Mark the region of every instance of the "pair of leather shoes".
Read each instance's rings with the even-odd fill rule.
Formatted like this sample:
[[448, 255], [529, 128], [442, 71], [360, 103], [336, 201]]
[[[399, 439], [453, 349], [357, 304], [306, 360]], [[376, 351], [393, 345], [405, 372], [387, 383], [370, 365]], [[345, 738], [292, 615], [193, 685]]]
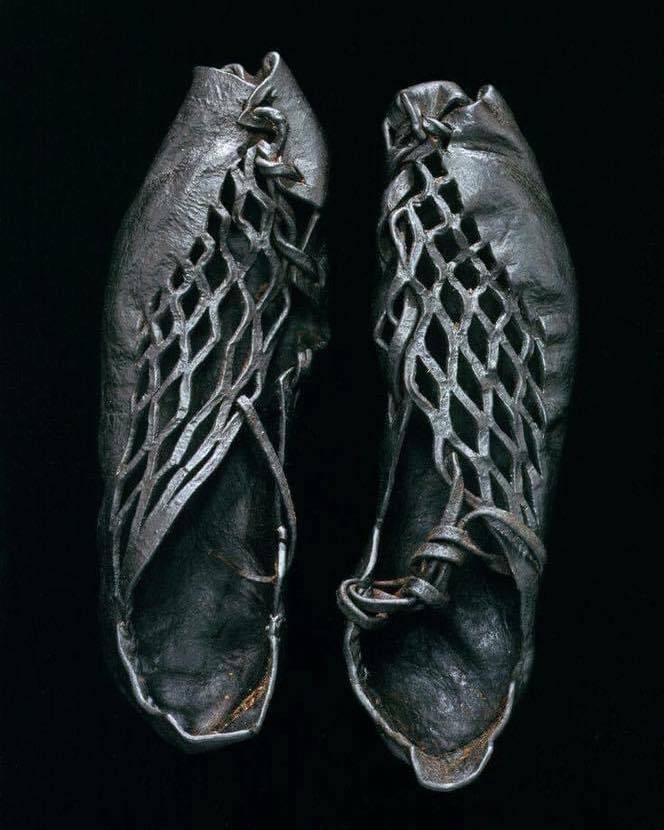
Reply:
[[[277, 53], [270, 53], [254, 76], [238, 65], [195, 69], [193, 84], [120, 231], [110, 273], [105, 315], [100, 453], [106, 488], [99, 526], [102, 555], [102, 608], [105, 649], [121, 687], [165, 737], [191, 752], [246, 739], [260, 730], [274, 687], [284, 609], [284, 585], [296, 544], [295, 511], [285, 471], [289, 421], [300, 380], [328, 336], [324, 312], [326, 270], [319, 221], [327, 190], [327, 152], [319, 124], [290, 72]], [[433, 82], [409, 88], [398, 94], [383, 124], [389, 172], [377, 234], [380, 265], [374, 332], [388, 393], [376, 524], [359, 570], [338, 589], [339, 606], [348, 619], [344, 647], [351, 685], [393, 751], [411, 763], [422, 785], [443, 791], [467, 783], [481, 771], [526, 679], [532, 662], [534, 612], [545, 559], [543, 537], [560, 451], [573, 367], [576, 324], [573, 272], [563, 237], [532, 153], [499, 93], [485, 86], [473, 101], [453, 83]]]

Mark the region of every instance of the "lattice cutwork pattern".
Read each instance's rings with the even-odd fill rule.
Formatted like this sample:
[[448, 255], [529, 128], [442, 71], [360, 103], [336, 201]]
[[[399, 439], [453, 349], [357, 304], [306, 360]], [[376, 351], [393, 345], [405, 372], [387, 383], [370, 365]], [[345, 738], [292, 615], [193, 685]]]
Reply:
[[429, 139], [403, 163], [388, 190], [386, 204], [397, 205], [382, 217], [379, 245], [384, 269], [390, 280], [374, 334], [390, 377], [392, 410], [408, 395], [428, 419], [432, 429], [436, 467], [447, 480], [446, 453], [456, 451], [470, 501], [488, 503], [514, 513], [535, 529], [539, 518], [534, 492], [542, 480], [541, 458], [545, 415], [543, 402], [544, 368], [543, 343], [507, 273], [494, 256], [490, 243], [481, 238], [475, 220], [464, 208], [457, 184], [445, 168], [445, 145]]
[[125, 452], [117, 473], [111, 520], [116, 564], [131, 542], [137, 543], [145, 528], [167, 525], [162, 519], [183, 504], [222, 459], [242, 424], [242, 415], [235, 402], [241, 394], [253, 402], [260, 396], [277, 336], [292, 305], [286, 271], [292, 266], [275, 252], [273, 233], [296, 244], [294, 215], [274, 182], [255, 177], [255, 145], [227, 172], [216, 203], [209, 206], [205, 229], [194, 241], [187, 257], [178, 263], [164, 286], [156, 293], [146, 310], [137, 362], [138, 381], [131, 404], [131, 427]]

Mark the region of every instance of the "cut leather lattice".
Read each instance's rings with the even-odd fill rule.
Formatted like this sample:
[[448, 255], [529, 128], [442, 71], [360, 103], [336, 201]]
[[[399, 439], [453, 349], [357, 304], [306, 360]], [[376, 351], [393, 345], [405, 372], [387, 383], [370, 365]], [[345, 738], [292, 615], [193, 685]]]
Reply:
[[216, 203], [209, 207], [205, 229], [194, 241], [186, 259], [178, 262], [168, 280], [150, 302], [145, 314], [136, 364], [138, 380], [132, 399], [130, 435], [117, 474], [111, 516], [115, 565], [130, 545], [143, 549], [147, 557], [179, 509], [221, 461], [243, 423], [243, 412], [237, 404], [238, 396], [253, 402], [260, 396], [277, 336], [292, 307], [288, 272], [293, 266], [275, 251], [273, 236], [277, 235], [296, 251], [299, 233], [294, 214], [276, 183], [256, 173], [256, 146], [252, 147], [227, 172]]
[[395, 206], [382, 217], [379, 244], [384, 271], [391, 276], [374, 334], [391, 380], [391, 412], [408, 396], [429, 420], [433, 434], [435, 463], [440, 474], [449, 479], [445, 459], [451, 450], [457, 455], [470, 502], [490, 504], [521, 516], [528, 526], [537, 528], [539, 516], [534, 492], [542, 479], [541, 456], [545, 418], [542, 391], [544, 380], [543, 344], [505, 269], [496, 260], [489, 243], [482, 239], [473, 217], [464, 208], [457, 184], [445, 168], [445, 142], [427, 138], [403, 163], [388, 190], [386, 204]]

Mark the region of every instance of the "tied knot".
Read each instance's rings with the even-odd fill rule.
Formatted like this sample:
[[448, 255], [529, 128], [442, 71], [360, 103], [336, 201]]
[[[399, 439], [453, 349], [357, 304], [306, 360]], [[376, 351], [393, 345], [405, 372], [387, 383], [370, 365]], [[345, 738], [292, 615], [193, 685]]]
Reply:
[[271, 140], [262, 139], [257, 144], [255, 163], [264, 177], [283, 178], [303, 182], [303, 176], [295, 164], [285, 161], [282, 154], [288, 138], [289, 130], [288, 118], [277, 108], [270, 105], [275, 92], [269, 84], [263, 83], [256, 88], [246, 101], [243, 110], [238, 119], [239, 124], [250, 129], [269, 134]]
[[[386, 122], [388, 130], [387, 138], [389, 162], [392, 167], [396, 168], [415, 153], [419, 153], [419, 148], [426, 142], [438, 143], [443, 148], [447, 146], [453, 129], [433, 115], [422, 112], [421, 106], [404, 90], [398, 97], [399, 117], [395, 124]], [[393, 129], [390, 136], [390, 125]], [[443, 118], [444, 114], [439, 115]]]
[[399, 99], [401, 107], [403, 111], [409, 119], [411, 132], [421, 141], [425, 141], [429, 137], [436, 137], [442, 135], [447, 136], [451, 130], [447, 126], [437, 119], [429, 115], [423, 115], [419, 106], [417, 106], [405, 91], [400, 94]]
[[322, 304], [325, 284], [325, 272], [320, 262], [309, 254], [306, 250], [318, 220], [318, 211], [312, 211], [306, 228], [298, 228], [296, 213], [288, 202], [289, 182], [304, 183], [304, 177], [296, 164], [284, 158], [284, 152], [289, 132], [288, 118], [278, 109], [270, 105], [274, 93], [269, 84], [261, 84], [248, 99], [238, 121], [242, 126], [269, 134], [270, 140], [262, 139], [256, 143], [253, 158], [254, 167], [268, 183], [271, 193], [275, 194], [276, 219], [272, 229], [273, 245], [286, 262], [286, 276], [290, 283], [303, 294], [317, 307]]
[[534, 534], [511, 515], [494, 507], [485, 507], [474, 510], [459, 518], [464, 498], [464, 484], [457, 457], [454, 453], [451, 457], [452, 485], [441, 523], [432, 530], [409, 559], [409, 575], [392, 580], [371, 580], [371, 573], [359, 578], [352, 578], [343, 582], [338, 593], [339, 606], [348, 619], [365, 629], [375, 629], [384, 625], [394, 613], [428, 608], [441, 610], [451, 600], [446, 587], [453, 567], [462, 567], [470, 554], [485, 561], [488, 567], [500, 574], [508, 575], [512, 572], [505, 556], [486, 552], [475, 543], [467, 529], [472, 522], [483, 517], [508, 528], [539, 551], [541, 545]]

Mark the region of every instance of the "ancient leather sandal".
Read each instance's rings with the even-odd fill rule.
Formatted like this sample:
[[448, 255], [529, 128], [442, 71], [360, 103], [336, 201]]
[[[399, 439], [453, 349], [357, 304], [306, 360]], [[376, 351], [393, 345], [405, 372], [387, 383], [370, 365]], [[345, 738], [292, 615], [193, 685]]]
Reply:
[[318, 220], [326, 191], [326, 150], [318, 124], [289, 70], [276, 53], [271, 53], [255, 76], [238, 65], [195, 69], [192, 86], [121, 229], [111, 266], [105, 317], [100, 453], [106, 488], [99, 526], [102, 557], [102, 608], [107, 652], [122, 688], [166, 737], [187, 750], [205, 749], [251, 737], [262, 725], [275, 682], [285, 579], [295, 546], [295, 512], [284, 469], [287, 426], [299, 379], [327, 337], [321, 311], [325, 282]]
[[566, 246], [534, 158], [501, 95], [489, 85], [472, 101], [455, 83], [435, 82], [408, 88], [398, 95], [383, 125], [390, 172], [377, 238], [382, 271], [374, 332], [388, 392], [382, 477], [377, 517], [370, 544], [356, 577], [342, 583], [338, 604], [348, 618], [344, 651], [352, 686], [394, 752], [412, 764], [421, 785], [444, 791], [469, 783], [482, 770], [528, 676], [533, 654], [533, 624], [538, 588], [545, 561], [543, 537], [559, 457], [572, 376], [576, 326], [573, 272]]

